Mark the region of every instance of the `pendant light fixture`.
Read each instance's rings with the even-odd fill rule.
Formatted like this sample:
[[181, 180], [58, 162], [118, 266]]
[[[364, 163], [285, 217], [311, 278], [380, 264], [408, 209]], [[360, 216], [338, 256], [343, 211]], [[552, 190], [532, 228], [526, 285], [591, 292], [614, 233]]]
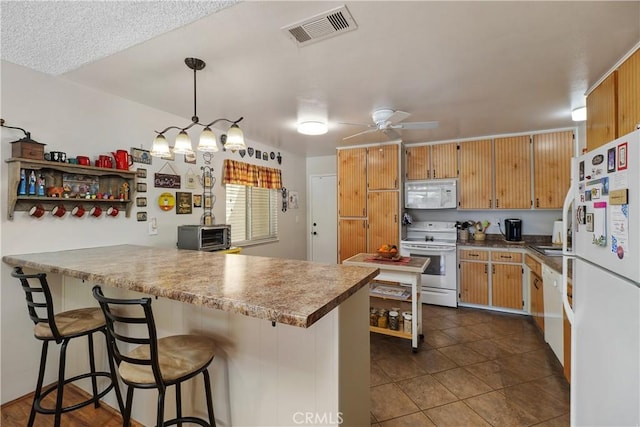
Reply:
[[194, 88], [194, 113], [191, 119], [192, 123], [185, 127], [170, 126], [161, 131], [155, 131], [157, 135], [154, 140], [151, 151], [152, 156], [161, 157], [170, 156], [170, 147], [164, 134], [171, 129], [179, 130], [173, 149], [173, 153], [184, 154], [192, 154], [194, 153], [190, 136], [186, 131], [197, 124], [204, 127], [196, 150], [210, 153], [219, 151], [215, 134], [210, 127], [221, 121], [225, 121], [232, 124], [227, 133], [227, 139], [225, 144], [225, 148], [234, 152], [238, 150], [246, 148], [242, 131], [237, 124], [244, 119], [241, 117], [235, 121], [224, 118], [220, 118], [206, 124], [200, 123], [200, 119], [197, 115], [197, 105], [196, 72], [205, 68], [206, 63], [200, 59], [196, 58], [185, 58], [185, 63], [189, 69], [193, 70]]

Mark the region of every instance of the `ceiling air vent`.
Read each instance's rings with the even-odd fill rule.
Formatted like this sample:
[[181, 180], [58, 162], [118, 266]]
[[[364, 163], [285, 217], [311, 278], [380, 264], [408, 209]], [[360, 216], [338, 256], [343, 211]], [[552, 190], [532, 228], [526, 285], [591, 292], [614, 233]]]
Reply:
[[282, 30], [286, 32], [289, 37], [296, 41], [299, 46], [305, 46], [312, 43], [342, 34], [343, 33], [357, 29], [357, 25], [345, 5], [341, 6], [299, 22], [283, 27]]

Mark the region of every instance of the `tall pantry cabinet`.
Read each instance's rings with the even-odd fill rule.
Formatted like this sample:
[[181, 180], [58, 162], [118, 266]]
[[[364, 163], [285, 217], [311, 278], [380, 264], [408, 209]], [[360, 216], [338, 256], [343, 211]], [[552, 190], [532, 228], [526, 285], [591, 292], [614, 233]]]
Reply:
[[373, 253], [383, 244], [393, 244], [399, 246], [400, 226], [400, 144], [393, 143], [365, 147], [338, 149], [337, 155], [338, 185], [338, 261], [340, 262], [358, 253], [366, 252]]

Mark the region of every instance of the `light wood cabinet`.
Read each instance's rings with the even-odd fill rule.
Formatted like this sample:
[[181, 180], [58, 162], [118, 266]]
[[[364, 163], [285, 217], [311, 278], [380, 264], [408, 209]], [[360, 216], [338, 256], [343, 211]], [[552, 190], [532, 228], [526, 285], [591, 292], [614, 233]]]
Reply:
[[338, 164], [338, 215], [341, 217], [366, 217], [367, 183], [367, 153], [366, 148], [358, 148], [352, 149], [338, 150], [337, 158]]
[[374, 252], [381, 244], [391, 244], [399, 246], [400, 227], [399, 222], [400, 209], [399, 172], [399, 164], [400, 144], [387, 144], [374, 147], [340, 149], [337, 154], [338, 168], [338, 262], [362, 252]]
[[587, 120], [586, 124], [587, 150], [590, 151], [613, 140], [617, 137], [617, 105], [616, 101], [617, 85], [617, 74], [615, 71], [592, 91], [587, 98]]
[[484, 262], [475, 262], [461, 261], [459, 264], [459, 301], [463, 303], [482, 305], [488, 305], [489, 301], [488, 295], [489, 289], [488, 263]]
[[519, 264], [502, 264], [498, 263], [492, 265], [491, 290], [492, 288], [492, 306], [508, 308], [519, 310], [524, 309], [523, 290], [523, 267]]
[[529, 275], [530, 291], [530, 313], [536, 325], [544, 335], [544, 304], [543, 291], [542, 268], [540, 263], [529, 255], [525, 255], [525, 263], [530, 271]]
[[640, 51], [639, 49], [617, 68], [617, 136], [619, 137], [627, 134], [635, 130], [637, 125], [640, 124]]
[[367, 147], [367, 174], [368, 190], [395, 190], [399, 188], [399, 167], [398, 169], [399, 150], [397, 145], [382, 145], [378, 147]]
[[458, 175], [458, 143], [446, 143], [431, 146], [427, 145], [407, 147], [406, 152], [406, 180], [412, 180], [440, 179], [449, 178], [456, 178]]
[[338, 222], [339, 245], [338, 256], [340, 262], [359, 253], [367, 252], [367, 223], [365, 219], [340, 219]]
[[399, 210], [399, 193], [394, 191], [381, 191], [379, 192], [370, 192], [368, 196], [369, 208], [368, 247], [368, 252], [373, 253], [383, 244], [392, 244], [399, 247], [399, 226], [398, 222]]
[[492, 193], [493, 162], [492, 159], [492, 140], [478, 140], [465, 142], [460, 144], [460, 150], [459, 161], [460, 169], [459, 208], [464, 209], [489, 209], [493, 208]]
[[573, 131], [565, 131], [542, 134], [533, 135], [534, 187], [534, 207], [544, 209], [561, 209], [563, 205], [565, 196], [570, 186], [571, 170], [571, 159], [574, 154], [575, 139]]
[[467, 304], [480, 305], [502, 309], [524, 311], [523, 272], [523, 253], [514, 250], [486, 249], [475, 249], [468, 247], [459, 249], [458, 253], [459, 261], [459, 303], [463, 305]]
[[528, 209], [532, 206], [531, 193], [531, 160], [530, 139], [528, 135], [514, 137], [498, 138], [494, 140], [495, 199], [494, 208], [501, 209]]

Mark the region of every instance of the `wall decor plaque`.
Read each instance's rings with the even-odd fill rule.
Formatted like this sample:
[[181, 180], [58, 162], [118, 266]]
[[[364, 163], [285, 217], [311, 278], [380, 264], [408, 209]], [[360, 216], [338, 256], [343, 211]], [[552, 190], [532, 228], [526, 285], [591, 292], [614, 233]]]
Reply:
[[181, 188], [181, 183], [180, 185], [181, 180], [179, 175], [163, 174], [159, 173], [155, 173], [154, 182], [154, 186], [160, 188]]
[[176, 192], [176, 214], [192, 214], [192, 192]]

